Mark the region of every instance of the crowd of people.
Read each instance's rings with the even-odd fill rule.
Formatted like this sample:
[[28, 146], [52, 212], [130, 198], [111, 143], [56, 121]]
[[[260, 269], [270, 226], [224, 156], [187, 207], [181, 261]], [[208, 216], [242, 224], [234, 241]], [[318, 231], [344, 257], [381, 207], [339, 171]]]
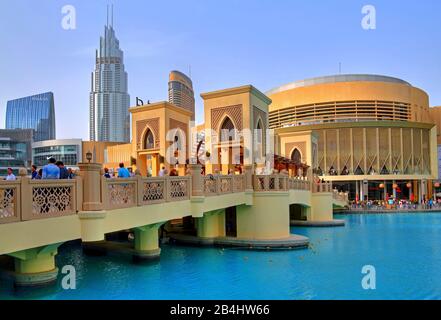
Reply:
[[355, 210], [365, 210], [369, 211], [388, 210], [421, 210], [419, 209], [428, 210], [437, 210], [441, 208], [441, 199], [435, 200], [431, 198], [429, 199], [424, 199], [419, 202], [406, 200], [407, 199], [390, 199], [387, 201], [380, 200], [356, 201], [351, 202], [351, 208]]
[[[62, 161], [58, 161], [54, 158], [50, 158], [48, 161], [48, 164], [39, 169], [36, 165], [31, 165], [31, 179], [34, 180], [45, 179], [43, 180], [66, 179], [74, 179], [75, 175], [72, 169], [66, 167]], [[5, 178], [6, 181], [14, 181], [18, 179], [14, 174], [12, 168], [7, 168], [7, 175]]]
[[[138, 169], [133, 172], [128, 169], [124, 165], [124, 163], [120, 163], [118, 168], [115, 172], [111, 172], [108, 168], [104, 168], [104, 172], [103, 176], [106, 178], [129, 178], [137, 176], [141, 176], [139, 169]], [[173, 176], [179, 176], [179, 171], [173, 167], [169, 172], [165, 166], [161, 166], [161, 167], [158, 173], [158, 177]], [[228, 170], [228, 175], [242, 174], [242, 167], [236, 167], [236, 168]], [[216, 168], [211, 176], [215, 176], [220, 175], [220, 171]], [[191, 175], [190, 170], [188, 167], [185, 171], [185, 175]], [[147, 177], [153, 177], [150, 169], [147, 173]], [[205, 169], [204, 166], [201, 170], [201, 174], [205, 176]]]

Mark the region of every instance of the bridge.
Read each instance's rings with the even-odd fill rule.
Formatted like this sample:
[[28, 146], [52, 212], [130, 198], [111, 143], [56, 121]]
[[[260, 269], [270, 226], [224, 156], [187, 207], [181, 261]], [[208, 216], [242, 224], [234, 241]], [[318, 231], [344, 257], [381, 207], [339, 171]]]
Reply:
[[188, 217], [193, 218], [196, 231], [194, 235], [179, 234], [175, 235], [177, 241], [261, 248], [275, 247], [290, 248], [306, 247], [309, 243], [307, 238], [290, 234], [290, 216], [293, 206], [298, 206], [306, 221], [315, 222], [333, 221], [333, 206], [347, 206], [347, 195], [334, 191], [330, 183], [313, 183], [309, 180], [281, 174], [269, 175], [254, 175], [252, 166], [246, 166], [243, 175], [201, 175], [201, 165], [189, 165], [190, 174], [186, 176], [170, 177], [137, 177], [125, 179], [107, 179], [101, 176], [102, 164], [84, 163], [80, 165], [80, 175], [73, 180], [33, 180], [23, 175], [16, 181], [0, 181], [0, 256], [5, 256], [14, 261], [13, 268], [10, 272], [17, 286], [39, 285], [54, 281], [59, 273], [54, 258], [60, 245], [66, 242], [79, 239], [86, 245], [96, 246], [105, 245], [105, 235], [124, 230], [134, 230], [134, 245], [126, 248], [134, 257], [142, 259], [158, 258], [160, 254], [159, 239], [159, 228], [171, 221]]

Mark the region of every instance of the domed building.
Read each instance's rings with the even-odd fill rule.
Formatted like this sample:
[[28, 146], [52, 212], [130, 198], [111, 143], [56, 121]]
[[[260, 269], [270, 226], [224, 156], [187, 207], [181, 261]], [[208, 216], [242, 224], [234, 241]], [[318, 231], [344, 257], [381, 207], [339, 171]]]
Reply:
[[305, 162], [312, 167], [314, 174], [327, 181], [332, 181], [337, 188], [343, 191], [349, 191], [351, 199], [356, 200], [397, 198], [419, 200], [432, 196], [432, 180], [438, 178], [437, 150], [437, 132], [429, 108], [429, 98], [427, 93], [405, 81], [395, 78], [377, 75], [336, 75], [303, 80], [281, 86], [265, 93], [272, 101], [269, 110], [269, 126], [276, 131], [278, 151], [280, 155]]

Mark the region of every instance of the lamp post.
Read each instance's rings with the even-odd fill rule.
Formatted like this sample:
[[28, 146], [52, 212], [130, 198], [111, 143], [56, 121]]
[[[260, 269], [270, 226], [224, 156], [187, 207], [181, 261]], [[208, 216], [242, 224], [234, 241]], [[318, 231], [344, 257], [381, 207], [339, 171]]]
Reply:
[[88, 163], [90, 163], [92, 159], [92, 155], [93, 156], [91, 152], [89, 150], [86, 154], [86, 158], [88, 161]]

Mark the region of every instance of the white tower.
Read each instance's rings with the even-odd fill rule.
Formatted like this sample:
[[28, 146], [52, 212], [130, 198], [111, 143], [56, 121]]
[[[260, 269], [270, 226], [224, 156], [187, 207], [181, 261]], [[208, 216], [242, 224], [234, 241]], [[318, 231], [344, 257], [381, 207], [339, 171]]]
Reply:
[[100, 37], [100, 46], [96, 53], [96, 59], [95, 70], [92, 74], [91, 81], [90, 104], [90, 141], [96, 141], [125, 142], [130, 142], [130, 116], [128, 111], [130, 103], [130, 97], [128, 93], [128, 77], [124, 68], [123, 57], [123, 52], [119, 46], [119, 42], [115, 35], [113, 27], [113, 5], [111, 11], [111, 20], [109, 25], [109, 6], [107, 9], [107, 22], [104, 32], [104, 37]]

